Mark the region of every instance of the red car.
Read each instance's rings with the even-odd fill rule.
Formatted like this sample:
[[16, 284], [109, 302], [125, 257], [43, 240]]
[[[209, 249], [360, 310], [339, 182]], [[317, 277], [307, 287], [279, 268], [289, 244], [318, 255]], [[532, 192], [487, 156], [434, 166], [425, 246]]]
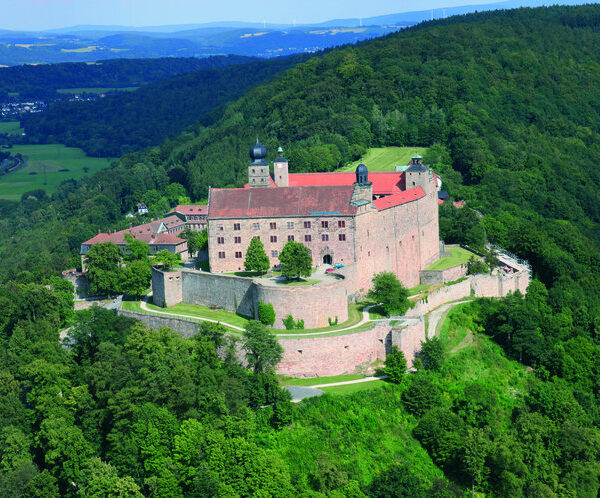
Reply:
[[325, 271], [325, 273], [330, 273], [335, 271], [335, 269], [333, 268], [327, 268]]

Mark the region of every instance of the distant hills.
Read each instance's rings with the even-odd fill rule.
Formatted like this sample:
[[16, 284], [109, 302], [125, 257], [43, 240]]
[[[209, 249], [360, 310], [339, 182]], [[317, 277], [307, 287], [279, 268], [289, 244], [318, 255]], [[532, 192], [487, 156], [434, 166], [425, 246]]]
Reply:
[[[311, 53], [327, 48], [378, 37], [427, 20], [479, 11], [514, 8], [521, 6], [535, 7], [552, 3], [545, 0], [511, 0], [503, 2], [399, 13], [367, 18], [336, 19], [308, 25], [276, 24], [234, 21], [193, 24], [140, 27], [109, 25], [82, 25], [36, 32], [23, 32], [0, 30], [0, 65], [11, 65], [68, 62], [83, 62], [119, 58], [198, 57], [227, 54], [233, 54], [269, 58], [298, 53]], [[581, 2], [568, 0], [559, 3], [573, 5]]]

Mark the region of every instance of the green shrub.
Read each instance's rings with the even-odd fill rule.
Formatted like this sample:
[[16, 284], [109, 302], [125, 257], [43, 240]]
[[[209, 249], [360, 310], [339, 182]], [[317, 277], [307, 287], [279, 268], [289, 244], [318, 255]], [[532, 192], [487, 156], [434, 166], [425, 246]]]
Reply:
[[258, 317], [260, 322], [268, 326], [272, 326], [275, 322], [276, 318], [276, 313], [275, 313], [273, 305], [269, 303], [259, 302], [258, 305]]
[[336, 315], [335, 320], [333, 320], [330, 318], [328, 318], [328, 322], [330, 326], [334, 326], [338, 324], [338, 318]]
[[283, 323], [286, 329], [289, 330], [294, 329], [295, 325], [295, 323], [294, 319], [292, 315], [288, 315], [284, 320], [283, 318]]

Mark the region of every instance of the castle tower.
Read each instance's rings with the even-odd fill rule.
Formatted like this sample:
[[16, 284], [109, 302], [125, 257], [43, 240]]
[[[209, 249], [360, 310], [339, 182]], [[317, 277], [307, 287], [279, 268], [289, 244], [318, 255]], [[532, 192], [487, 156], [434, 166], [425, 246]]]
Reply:
[[372, 203], [373, 197], [373, 192], [372, 183], [368, 179], [368, 172], [367, 168], [364, 164], [360, 164], [356, 169], [356, 181], [354, 184], [354, 190], [352, 195], [351, 204], [359, 207]]
[[260, 143], [257, 138], [256, 144], [250, 148], [250, 157], [252, 160], [248, 166], [249, 187], [270, 187], [270, 181], [269, 162], [265, 160], [267, 152], [266, 147]]
[[405, 185], [406, 191], [420, 186], [424, 191], [426, 193], [430, 193], [431, 187], [432, 172], [422, 164], [422, 157], [419, 155], [415, 155], [411, 160], [408, 168], [405, 173]]
[[289, 179], [288, 160], [283, 157], [283, 150], [280, 146], [278, 149], [278, 158], [274, 162], [274, 181], [278, 187], [289, 187]]

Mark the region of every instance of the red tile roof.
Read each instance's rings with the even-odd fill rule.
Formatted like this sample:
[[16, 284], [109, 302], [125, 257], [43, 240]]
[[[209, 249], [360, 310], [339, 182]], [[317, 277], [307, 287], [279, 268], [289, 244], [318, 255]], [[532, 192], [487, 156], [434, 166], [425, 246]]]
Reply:
[[212, 189], [210, 195], [209, 218], [237, 218], [303, 216], [331, 214], [351, 215], [357, 213], [357, 208], [350, 205], [354, 187], [350, 185], [339, 185], [337, 186], [321, 186], [233, 189]]
[[174, 208], [174, 211], [180, 213], [184, 215], [206, 215], [208, 211], [208, 205], [179, 205]]
[[[356, 180], [356, 176], [354, 172], [333, 172], [329, 173], [293, 173], [289, 175], [289, 186], [343, 185], [352, 185]], [[389, 195], [401, 192], [404, 185], [404, 172], [368, 172], [368, 179], [373, 183], [373, 193], [376, 195]]]
[[417, 187], [412, 189], [396, 194], [381, 198], [372, 202], [378, 210], [382, 210], [390, 208], [425, 197], [425, 193], [421, 187]]

